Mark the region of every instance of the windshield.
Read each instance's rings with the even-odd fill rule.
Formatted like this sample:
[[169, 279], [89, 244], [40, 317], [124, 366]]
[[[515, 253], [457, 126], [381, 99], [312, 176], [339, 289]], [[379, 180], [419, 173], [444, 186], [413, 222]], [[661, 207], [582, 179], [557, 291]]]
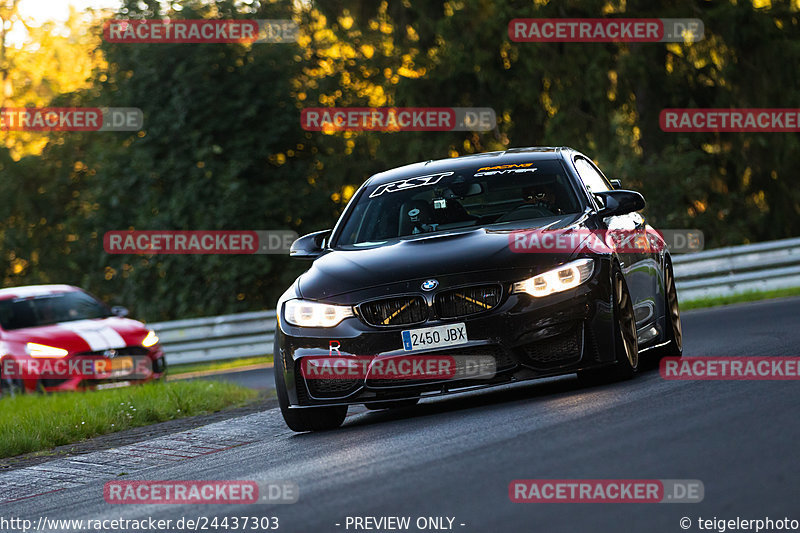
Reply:
[[539, 160], [539, 161], [497, 165], [477, 166], [471, 169], [433, 173], [372, 186], [364, 191], [346, 222], [337, 242], [337, 246], [350, 246], [367, 245], [410, 235], [552, 217], [581, 212], [580, 205], [560, 160]]
[[102, 304], [86, 293], [80, 292], [66, 292], [34, 297], [3, 300], [0, 300], [0, 324], [4, 330], [12, 330], [47, 325], [64, 322], [87, 319], [104, 318], [110, 316], [109, 310]]

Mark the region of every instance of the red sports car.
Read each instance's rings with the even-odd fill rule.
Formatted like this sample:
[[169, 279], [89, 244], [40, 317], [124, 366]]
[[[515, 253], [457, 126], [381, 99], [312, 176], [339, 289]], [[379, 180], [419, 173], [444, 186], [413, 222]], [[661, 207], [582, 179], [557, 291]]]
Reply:
[[166, 368], [164, 356], [155, 333], [140, 322], [125, 317], [128, 312], [124, 307], [109, 307], [81, 289], [67, 285], [37, 285], [0, 289], [0, 395], [34, 391], [48, 391], [111, 388], [149, 381], [162, 377]]

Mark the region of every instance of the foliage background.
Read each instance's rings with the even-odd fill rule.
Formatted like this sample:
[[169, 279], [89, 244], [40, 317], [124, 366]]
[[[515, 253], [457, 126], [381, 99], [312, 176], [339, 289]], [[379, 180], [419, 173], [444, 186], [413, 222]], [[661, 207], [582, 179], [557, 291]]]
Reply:
[[[663, 107], [797, 107], [800, 89], [800, 1], [570, 0], [560, 2], [509, 0], [310, 0], [303, 2], [255, 0], [125, 0], [119, 13], [74, 14], [63, 28], [32, 27], [24, 46], [3, 45], [0, 63], [3, 107], [52, 105], [138, 107], [145, 112], [145, 129], [134, 133], [0, 132], [0, 228], [3, 286], [63, 282], [83, 286], [111, 303], [128, 305], [136, 316], [150, 321], [267, 309], [307, 265], [276, 256], [141, 256], [105, 254], [101, 240], [106, 231], [124, 229], [292, 229], [301, 234], [331, 226], [356, 188], [372, 173], [411, 162], [528, 145], [569, 145], [592, 156], [606, 173], [648, 198], [647, 214], [656, 228], [702, 228], [707, 248], [800, 235], [800, 190], [795, 186], [800, 159], [797, 133], [663, 133], [657, 119]], [[302, 131], [299, 118], [303, 106], [474, 106], [495, 108], [499, 122], [492, 132], [316, 133]], [[298, 44], [112, 44], [101, 41], [104, 18], [294, 18], [302, 32]], [[508, 22], [515, 17], [615, 17], [702, 18], [706, 37], [698, 43], [513, 43], [507, 37]], [[15, 0], [0, 0], [0, 21], [15, 23]]]

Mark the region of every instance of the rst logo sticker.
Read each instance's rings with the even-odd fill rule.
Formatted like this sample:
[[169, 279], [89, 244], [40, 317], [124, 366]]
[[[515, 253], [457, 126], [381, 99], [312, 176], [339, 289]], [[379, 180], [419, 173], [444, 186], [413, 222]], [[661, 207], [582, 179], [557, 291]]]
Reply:
[[370, 198], [379, 196], [386, 192], [391, 193], [423, 186], [436, 184], [444, 177], [452, 175], [454, 172], [446, 172], [444, 173], [434, 174], [405, 179], [380, 185], [370, 194]]
[[483, 167], [478, 169], [474, 177], [478, 177], [507, 174], [513, 174], [529, 172], [535, 172], [538, 168], [530, 168], [534, 163], [525, 163], [523, 164], [508, 164], [495, 166]]

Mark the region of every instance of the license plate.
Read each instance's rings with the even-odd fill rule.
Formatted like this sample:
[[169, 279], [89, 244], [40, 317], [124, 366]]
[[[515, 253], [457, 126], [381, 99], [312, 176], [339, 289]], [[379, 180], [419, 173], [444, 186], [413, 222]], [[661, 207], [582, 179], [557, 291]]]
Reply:
[[98, 360], [95, 364], [95, 372], [101, 374], [111, 373], [108, 377], [117, 377], [126, 376], [132, 373], [133, 369], [133, 359], [130, 357], [121, 357], [119, 358]]
[[131, 385], [131, 381], [122, 381], [118, 382], [108, 383], [96, 385], [95, 388], [97, 390], [111, 389], [122, 388], [127, 387]]
[[402, 331], [403, 347], [405, 351], [410, 351], [451, 346], [463, 344], [468, 342], [465, 323], [447, 324], [446, 325]]

